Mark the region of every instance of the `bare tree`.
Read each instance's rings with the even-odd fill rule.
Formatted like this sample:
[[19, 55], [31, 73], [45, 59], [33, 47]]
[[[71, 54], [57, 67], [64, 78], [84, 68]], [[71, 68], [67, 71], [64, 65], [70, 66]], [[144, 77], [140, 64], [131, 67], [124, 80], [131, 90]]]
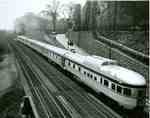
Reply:
[[14, 23], [15, 23], [15, 28], [14, 26], [16, 33], [18, 33], [24, 35], [35, 35], [39, 33], [40, 34], [46, 32], [48, 32], [49, 28], [49, 24], [48, 26], [49, 21], [46, 19], [44, 19], [44, 18], [37, 15], [33, 13], [26, 13], [25, 15], [18, 18], [16, 20]]
[[60, 2], [56, 0], [53, 0], [49, 3], [51, 4], [46, 5], [46, 10], [43, 10], [41, 13], [45, 14], [43, 15], [47, 15], [47, 16], [52, 18], [53, 30], [55, 33], [56, 29], [56, 25], [57, 19], [59, 12], [60, 6]]
[[71, 2], [67, 3], [69, 4], [63, 4], [62, 7], [62, 13], [64, 17], [64, 18], [69, 19], [67, 18], [71, 19], [72, 18], [75, 7], [75, 3]]

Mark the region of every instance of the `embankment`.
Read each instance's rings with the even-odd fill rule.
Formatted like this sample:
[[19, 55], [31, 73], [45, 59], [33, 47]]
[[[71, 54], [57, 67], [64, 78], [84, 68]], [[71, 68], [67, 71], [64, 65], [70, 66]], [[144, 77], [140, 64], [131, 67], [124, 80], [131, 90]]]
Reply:
[[120, 65], [121, 65], [125, 67], [133, 70], [139, 73], [141, 73], [148, 81], [149, 75], [148, 76], [149, 72], [149, 66], [142, 63], [141, 62], [136, 60], [137, 59], [132, 58], [119, 50], [109, 47], [107, 44], [105, 44], [100, 41], [96, 40], [93, 36], [93, 34], [89, 31], [82, 31], [78, 32], [70, 32], [69, 37], [70, 38], [74, 41], [74, 43], [78, 45], [79, 47], [83, 49], [87, 52], [92, 55], [98, 55], [104, 57], [113, 59], [118, 61]]

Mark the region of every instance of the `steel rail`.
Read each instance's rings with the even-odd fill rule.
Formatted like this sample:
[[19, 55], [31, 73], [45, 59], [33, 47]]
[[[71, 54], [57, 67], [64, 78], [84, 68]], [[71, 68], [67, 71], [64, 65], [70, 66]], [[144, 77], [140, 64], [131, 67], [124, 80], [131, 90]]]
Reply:
[[[73, 89], [72, 89], [73, 91], [75, 90]], [[40, 63], [40, 65], [41, 65], [41, 64]], [[59, 85], [58, 84], [58, 86], [59, 86]], [[79, 95], [79, 94], [78, 93], [78, 95]], [[84, 98], [84, 97], [83, 96], [83, 98]], [[102, 112], [101, 113], [102, 115]], [[105, 113], [105, 115], [106, 115], [106, 114]]]

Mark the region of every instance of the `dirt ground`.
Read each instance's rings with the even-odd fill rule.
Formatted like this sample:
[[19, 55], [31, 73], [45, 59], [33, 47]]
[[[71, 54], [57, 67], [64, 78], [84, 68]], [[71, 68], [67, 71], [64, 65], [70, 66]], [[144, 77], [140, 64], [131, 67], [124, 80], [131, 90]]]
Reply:
[[19, 111], [20, 103], [24, 94], [24, 92], [21, 86], [19, 81], [17, 69], [15, 65], [15, 59], [13, 55], [11, 54], [6, 54], [2, 56], [1, 55], [0, 70], [0, 118], [19, 118]]

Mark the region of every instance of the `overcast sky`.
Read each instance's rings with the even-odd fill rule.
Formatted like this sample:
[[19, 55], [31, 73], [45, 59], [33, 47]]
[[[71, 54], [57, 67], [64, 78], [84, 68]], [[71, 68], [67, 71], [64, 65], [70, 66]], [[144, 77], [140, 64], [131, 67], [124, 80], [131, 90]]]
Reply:
[[[38, 13], [45, 8], [45, 5], [49, 3], [52, 0], [0, 0], [0, 29], [5, 29], [10, 30], [8, 29], [13, 29], [13, 25], [16, 18], [22, 16], [27, 12], [31, 12]], [[72, 1], [76, 3], [79, 3], [84, 4], [86, 0], [58, 0], [62, 3], [66, 3]]]

